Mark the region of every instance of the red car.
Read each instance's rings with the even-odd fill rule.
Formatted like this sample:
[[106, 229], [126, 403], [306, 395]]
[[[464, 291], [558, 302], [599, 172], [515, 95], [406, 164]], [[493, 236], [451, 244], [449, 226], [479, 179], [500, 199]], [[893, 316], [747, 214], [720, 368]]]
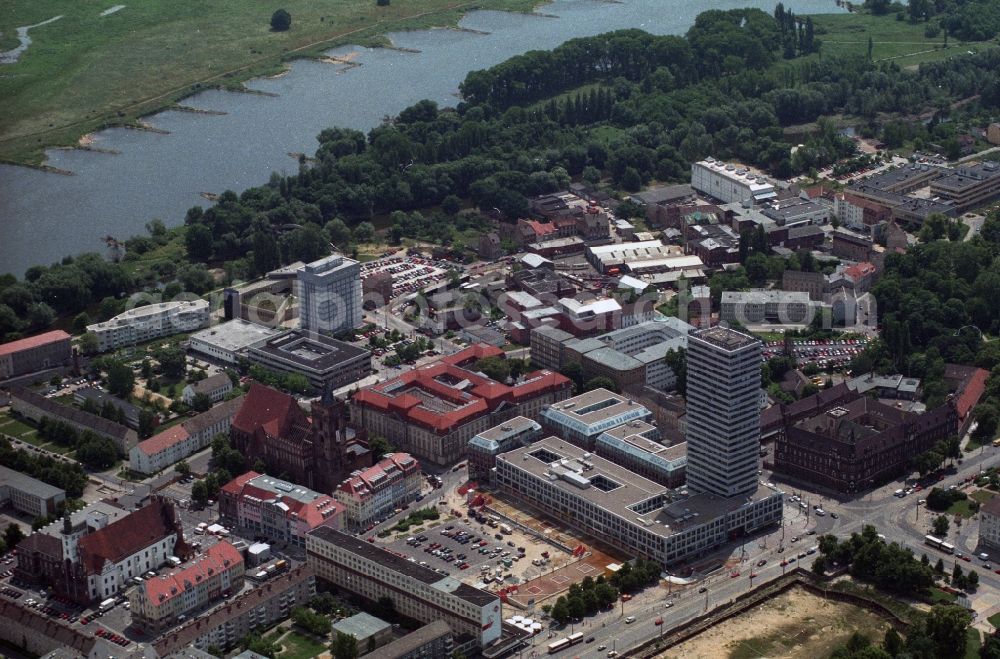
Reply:
[[739, 577], [741, 573], [738, 571], [734, 571], [730, 573], [730, 578], [735, 578]]
[[663, 624], [663, 620], [662, 617], [659, 617], [654, 621], [654, 625], [659, 626]]

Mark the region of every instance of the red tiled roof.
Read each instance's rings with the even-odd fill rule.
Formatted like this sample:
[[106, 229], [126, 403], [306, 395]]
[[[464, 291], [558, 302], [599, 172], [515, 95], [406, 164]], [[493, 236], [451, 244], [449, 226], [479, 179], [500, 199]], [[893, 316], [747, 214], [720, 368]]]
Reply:
[[420, 469], [419, 462], [408, 453], [397, 452], [389, 455], [375, 465], [359, 472], [355, 472], [340, 485], [339, 489], [358, 498], [365, 498], [384, 487], [399, 480], [399, 478], [412, 474]]
[[243, 563], [243, 558], [239, 551], [228, 542], [219, 542], [208, 549], [201, 555], [192, 560], [190, 564], [168, 575], [157, 577], [144, 582], [144, 592], [149, 602], [154, 606], [159, 606], [190, 588], [232, 567]]
[[226, 493], [235, 496], [239, 496], [247, 483], [251, 480], [262, 475], [254, 471], [249, 471], [234, 478], [222, 487], [221, 490]]
[[106, 561], [117, 563], [177, 532], [173, 526], [174, 518], [173, 504], [157, 497], [150, 504], [103, 528], [83, 536], [78, 543], [81, 559], [87, 571], [92, 574], [98, 574]]
[[189, 439], [190, 435], [183, 425], [179, 424], [163, 431], [138, 444], [139, 450], [150, 456], [154, 455], [174, 445]]
[[[282, 497], [282, 501], [289, 509], [289, 514], [294, 513], [300, 522], [305, 522], [307, 529], [311, 530], [321, 525], [329, 519], [334, 519], [344, 513], [345, 507], [329, 495], [324, 495], [310, 502], [303, 502], [296, 500]], [[333, 510], [332, 514], [323, 515], [325, 511]]]
[[864, 277], [864, 276], [874, 274], [876, 270], [875, 266], [868, 262], [860, 262], [845, 269], [845, 274], [853, 280], [858, 280]]
[[977, 404], [985, 391], [986, 382], [990, 374], [985, 369], [946, 364], [945, 380], [952, 379], [959, 380], [955, 403], [958, 414], [960, 420], [964, 420]]
[[258, 428], [263, 427], [270, 435], [283, 437], [289, 434], [292, 426], [304, 424], [308, 427], [308, 419], [293, 397], [271, 388], [255, 382], [251, 387], [242, 405], [233, 420], [232, 426], [238, 430], [250, 434], [255, 433]]
[[[570, 380], [561, 374], [550, 371], [537, 371], [528, 375], [524, 381], [513, 386], [501, 383], [469, 370], [477, 360], [487, 357], [505, 355], [501, 349], [485, 344], [477, 344], [432, 363], [407, 372], [391, 380], [364, 388], [354, 396], [353, 402], [405, 417], [409, 422], [416, 423], [439, 433], [446, 433], [481, 415], [497, 409], [504, 403], [515, 404], [549, 390], [570, 387]], [[426, 394], [457, 407], [449, 411], [438, 411], [423, 405], [421, 398], [409, 392], [417, 388]], [[446, 378], [457, 382], [465, 380], [469, 385], [462, 390], [439, 380]]]
[[69, 334], [61, 330], [56, 330], [11, 342], [0, 344], [0, 356], [2, 356], [60, 341], [68, 340], [71, 338]]

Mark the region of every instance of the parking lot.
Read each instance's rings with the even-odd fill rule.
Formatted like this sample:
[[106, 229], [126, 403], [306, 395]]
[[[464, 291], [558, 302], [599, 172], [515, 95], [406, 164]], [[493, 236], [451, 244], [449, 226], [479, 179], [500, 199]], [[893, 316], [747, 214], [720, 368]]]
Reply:
[[[866, 348], [869, 339], [863, 338], [817, 340], [793, 339], [793, 352], [798, 366], [803, 366], [809, 363], [814, 363], [821, 369], [843, 368], [858, 354]], [[771, 341], [764, 344], [763, 357], [764, 361], [783, 355], [785, 350], [785, 341]]]
[[363, 263], [361, 267], [361, 276], [362, 280], [380, 272], [387, 272], [393, 277], [393, 297], [417, 291], [431, 284], [444, 280], [455, 266], [448, 262], [413, 256], [391, 256]]

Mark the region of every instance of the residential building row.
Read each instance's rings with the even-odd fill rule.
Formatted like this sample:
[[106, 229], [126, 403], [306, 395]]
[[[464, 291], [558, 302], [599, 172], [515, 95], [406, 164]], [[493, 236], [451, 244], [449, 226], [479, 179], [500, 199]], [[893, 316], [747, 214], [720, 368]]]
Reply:
[[160, 432], [147, 439], [140, 442], [129, 451], [129, 469], [142, 474], [153, 474], [167, 468], [210, 445], [213, 438], [220, 433], [228, 434], [234, 417], [243, 404], [245, 396], [239, 397], [220, 403], [209, 410]]
[[305, 545], [305, 535], [321, 525], [339, 529], [343, 527], [345, 507], [330, 495], [314, 491], [302, 486], [269, 476], [250, 471], [235, 478], [219, 490], [219, 513], [221, 521], [245, 530], [249, 534], [263, 536], [273, 541], [289, 543], [300, 547]]
[[455, 650], [466, 652], [486, 648], [501, 638], [503, 619], [500, 599], [496, 594], [477, 589], [458, 580], [417, 564], [356, 537], [323, 526], [306, 537], [306, 561], [318, 578], [327, 581], [336, 587], [360, 596], [369, 601], [375, 602], [384, 597], [390, 598], [399, 614], [423, 623], [442, 620], [448, 624], [455, 636]]
[[204, 651], [213, 646], [222, 649], [232, 648], [253, 631], [271, 626], [288, 618], [293, 608], [306, 605], [316, 595], [316, 580], [313, 571], [308, 566], [300, 566], [269, 580], [264, 586], [251, 589], [230, 599], [222, 606], [216, 607], [207, 614], [190, 619], [181, 626], [160, 634], [151, 644], [159, 656], [167, 656], [188, 647], [193, 647]]
[[409, 454], [397, 452], [385, 455], [378, 463], [366, 469], [355, 471], [341, 483], [334, 493], [337, 500], [344, 507], [347, 527], [355, 531], [367, 528], [377, 520], [386, 518], [396, 510], [407, 505], [420, 496], [423, 479], [420, 463]]
[[175, 334], [195, 331], [209, 325], [209, 303], [205, 300], [198, 300], [163, 302], [132, 308], [104, 322], [87, 325], [87, 331], [96, 335], [100, 352], [105, 352]]
[[14, 414], [37, 423], [43, 418], [55, 419], [66, 423], [79, 432], [89, 431], [112, 442], [120, 455], [129, 456], [131, 450], [138, 442], [138, 434], [135, 430], [96, 415], [56, 401], [24, 388], [16, 388], [11, 391], [10, 402], [11, 409]]
[[242, 587], [245, 568], [243, 555], [229, 542], [218, 542], [183, 566], [167, 574], [148, 579], [129, 593], [130, 611], [134, 625], [146, 633], [155, 635], [182, 621], [196, 611], [206, 607], [234, 590], [238, 591]]

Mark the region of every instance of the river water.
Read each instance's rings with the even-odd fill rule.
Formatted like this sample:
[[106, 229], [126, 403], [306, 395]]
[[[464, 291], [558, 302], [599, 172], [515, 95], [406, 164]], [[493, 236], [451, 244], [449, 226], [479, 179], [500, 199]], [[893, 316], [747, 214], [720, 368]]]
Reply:
[[[123, 129], [104, 130], [94, 136], [94, 146], [120, 152], [116, 155], [76, 150], [50, 150], [47, 164], [74, 172], [69, 176], [0, 164], [0, 271], [21, 275], [31, 265], [49, 263], [82, 251], [103, 251], [103, 235], [123, 238], [142, 232], [147, 221], [159, 217], [169, 226], [179, 225], [188, 207], [208, 204], [201, 192], [240, 191], [266, 181], [272, 171], [294, 173], [298, 163], [288, 153], [316, 151], [315, 137], [324, 127], [339, 126], [365, 130], [421, 99], [430, 98], [442, 105], [455, 105], [458, 85], [469, 71], [485, 68], [532, 49], [551, 48], [568, 39], [623, 28], [640, 28], [656, 34], [683, 34], [701, 10], [756, 6], [772, 12], [775, 2], [759, 0], [558, 0], [539, 9], [546, 16], [480, 11], [465, 16], [460, 26], [488, 34], [442, 29], [390, 34], [393, 44], [420, 52], [346, 47], [330, 50], [330, 56], [353, 58], [360, 66], [350, 67], [307, 60], [296, 61], [285, 76], [251, 81], [247, 87], [278, 96], [209, 91], [187, 98], [184, 105], [226, 113], [220, 116], [166, 110], [147, 119], [149, 124], [169, 134]], [[833, 0], [785, 0], [785, 6], [799, 14], [840, 12]]]

